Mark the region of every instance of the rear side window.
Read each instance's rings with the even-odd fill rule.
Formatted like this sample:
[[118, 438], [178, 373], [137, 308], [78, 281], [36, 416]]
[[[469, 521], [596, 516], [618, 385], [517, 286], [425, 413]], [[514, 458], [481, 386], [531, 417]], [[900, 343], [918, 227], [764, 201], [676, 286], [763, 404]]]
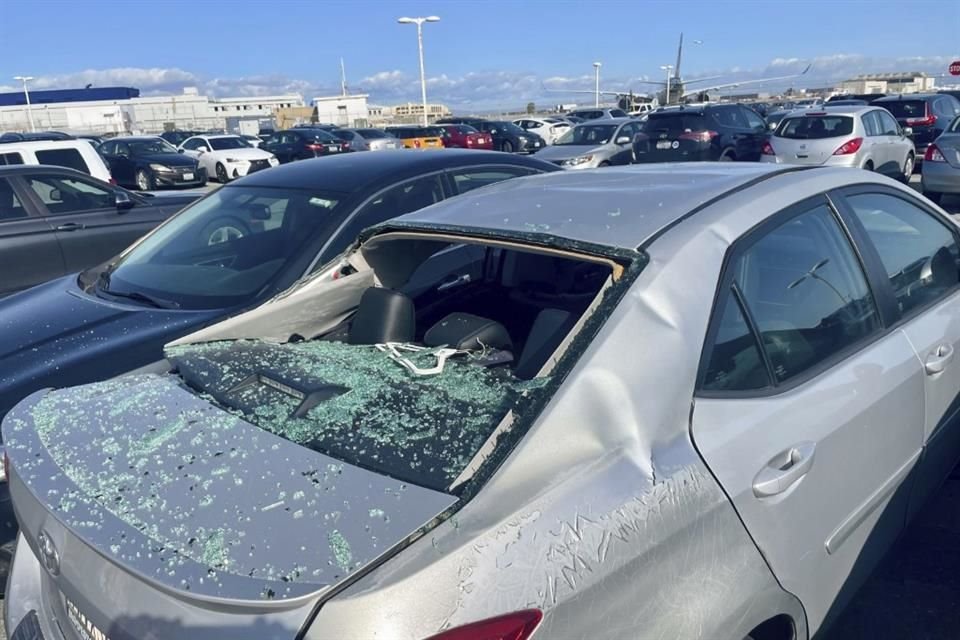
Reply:
[[705, 390], [750, 390], [762, 387], [763, 378], [756, 370], [758, 355], [745, 335], [745, 326], [752, 324], [776, 385], [787, 383], [822, 363], [840, 355], [881, 329], [880, 317], [860, 264], [845, 233], [827, 205], [818, 205], [766, 233], [747, 247], [732, 263], [732, 291], [738, 291], [746, 308], [740, 312], [730, 292], [714, 322], [717, 326], [701, 387]]
[[0, 222], [7, 220], [13, 220], [27, 217], [27, 213], [21, 203], [10, 184], [6, 179], [0, 178]]
[[896, 100], [892, 101], [883, 101], [877, 105], [886, 109], [896, 117], [901, 119], [910, 118], [922, 118], [926, 116], [927, 105], [925, 101], [921, 100]]
[[787, 118], [781, 122], [775, 134], [778, 137], [790, 139], [820, 139], [847, 136], [853, 132], [854, 122], [851, 116], [804, 116]]
[[0, 165], [20, 165], [24, 164], [23, 159], [21, 154], [16, 152], [10, 153], [0, 153]]
[[520, 167], [510, 167], [512, 168], [482, 169], [471, 168], [454, 170], [450, 172], [457, 187], [457, 192], [462, 194], [477, 188], [519, 176], [531, 175], [534, 171]]
[[35, 154], [39, 164], [67, 167], [86, 173], [89, 173], [89, 168], [80, 153], [77, 149], [68, 148], [66, 149], [58, 149], [38, 150]]
[[628, 114], [624, 111], [620, 109], [612, 109], [610, 112], [611, 116], [616, 117], [628, 117]]
[[901, 198], [881, 193], [865, 193], [847, 196], [846, 200], [865, 229], [877, 251], [890, 280], [899, 309], [903, 315], [941, 299], [954, 290], [960, 279], [960, 253], [955, 235], [931, 214]]

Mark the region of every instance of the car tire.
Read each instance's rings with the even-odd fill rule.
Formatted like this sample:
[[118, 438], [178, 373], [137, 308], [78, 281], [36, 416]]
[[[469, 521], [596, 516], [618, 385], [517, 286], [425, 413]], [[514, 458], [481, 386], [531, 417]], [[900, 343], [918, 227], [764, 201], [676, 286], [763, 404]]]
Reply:
[[210, 246], [218, 244], [250, 235], [251, 231], [249, 227], [242, 221], [234, 217], [228, 216], [211, 221], [203, 230], [200, 237], [205, 245]]
[[135, 184], [138, 190], [145, 191], [153, 189], [154, 185], [152, 177], [147, 171], [141, 169], [136, 172], [135, 179]]
[[730, 150], [725, 150], [718, 159], [719, 162], [732, 162], [736, 160], [734, 152]]
[[598, 163], [598, 167], [607, 167], [611, 166], [610, 163], [611, 162], [605, 161]]
[[903, 166], [903, 172], [899, 179], [902, 183], [907, 184], [909, 183], [915, 167], [915, 158], [913, 153], [908, 153]]
[[936, 204], [940, 204], [943, 194], [939, 192], [923, 191], [923, 195], [928, 199]]
[[512, 143], [509, 141], [504, 141], [501, 145], [501, 151], [507, 153], [512, 153], [514, 149]]
[[873, 170], [874, 172], [874, 166], [872, 161], [868, 160], [863, 166], [863, 170], [872, 172]]
[[222, 163], [217, 163], [215, 169], [216, 175], [218, 180], [221, 184], [225, 184], [229, 181], [229, 177], [225, 168]]

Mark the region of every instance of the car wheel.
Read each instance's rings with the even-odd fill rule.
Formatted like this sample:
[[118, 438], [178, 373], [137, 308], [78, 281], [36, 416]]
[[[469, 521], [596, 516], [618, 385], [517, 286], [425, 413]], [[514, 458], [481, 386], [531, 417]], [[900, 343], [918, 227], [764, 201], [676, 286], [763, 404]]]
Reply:
[[246, 236], [250, 234], [250, 230], [248, 226], [238, 219], [230, 217], [225, 217], [213, 221], [207, 225], [201, 235], [202, 240], [207, 246], [211, 246], [238, 239]]
[[903, 171], [903, 175], [901, 176], [900, 181], [906, 184], [909, 182], [913, 173], [915, 162], [914, 153], [908, 153], [907, 157], [904, 163]]
[[508, 153], [510, 153], [514, 151], [513, 146], [511, 142], [509, 141], [504, 141], [501, 145], [501, 151]]
[[874, 167], [873, 162], [868, 160], [864, 165], [863, 168], [866, 171], [873, 171]]
[[598, 166], [601, 167], [607, 167], [611, 166], [610, 163], [611, 162], [605, 161], [601, 162], [600, 162]]
[[137, 171], [135, 178], [135, 182], [138, 189], [142, 191], [152, 190], [153, 186], [153, 181], [151, 175], [143, 169]]
[[222, 184], [226, 184], [229, 180], [229, 178], [226, 170], [222, 163], [217, 163], [215, 169], [218, 181]]
[[923, 195], [928, 199], [933, 202], [937, 204], [941, 202], [942, 197], [942, 193], [936, 192], [927, 191], [923, 191]]
[[729, 150], [723, 152], [718, 160], [721, 162], [730, 162], [735, 161], [735, 156], [733, 152]]

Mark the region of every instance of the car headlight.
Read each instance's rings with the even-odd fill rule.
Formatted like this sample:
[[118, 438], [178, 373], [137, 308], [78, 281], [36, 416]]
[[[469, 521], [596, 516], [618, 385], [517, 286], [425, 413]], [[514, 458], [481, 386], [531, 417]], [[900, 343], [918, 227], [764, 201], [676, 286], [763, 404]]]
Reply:
[[529, 139], [525, 136], [518, 136], [519, 141], [522, 143], [526, 143], [528, 140]]
[[167, 172], [171, 171], [170, 167], [162, 164], [158, 164], [150, 163], [149, 168], [154, 171], [163, 172]]
[[565, 166], [576, 166], [584, 164], [591, 162], [595, 157], [591, 154], [568, 159], [564, 161], [563, 164]]
[[240, 163], [245, 162], [245, 160], [236, 158], [228, 158], [230, 157], [226, 158], [226, 162], [231, 163]]

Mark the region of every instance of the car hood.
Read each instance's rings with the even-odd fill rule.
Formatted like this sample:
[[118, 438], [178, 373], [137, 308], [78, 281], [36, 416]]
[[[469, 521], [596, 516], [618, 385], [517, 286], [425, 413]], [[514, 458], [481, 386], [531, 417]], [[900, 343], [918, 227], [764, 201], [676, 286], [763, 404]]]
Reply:
[[224, 310], [184, 311], [158, 309], [108, 301], [85, 293], [77, 286], [77, 275], [71, 275], [0, 300], [0, 417], [27, 394], [46, 386], [65, 386], [79, 384], [115, 375], [162, 359], [162, 345], [226, 314]]
[[225, 157], [253, 160], [267, 159], [273, 156], [273, 154], [264, 150], [257, 148], [241, 148], [239, 149], [231, 149], [214, 151], [208, 152], [218, 158], [227, 158]]
[[194, 158], [178, 153], [158, 153], [156, 154], [149, 154], [136, 156], [136, 160], [144, 164], [151, 163], [161, 164], [173, 167], [183, 167], [196, 166], [197, 162]]
[[61, 558], [59, 581], [64, 592], [81, 593], [94, 610], [113, 616], [116, 596], [97, 588], [78, 568], [95, 561], [101, 577], [113, 571], [132, 575], [141, 583], [193, 603], [229, 600], [236, 606], [295, 601], [321, 593], [410, 538], [457, 501], [449, 495], [415, 486], [339, 461], [268, 432], [194, 394], [175, 375], [139, 374], [70, 389], [37, 392], [11, 411], [2, 424], [11, 466], [10, 489], [23, 533], [33, 547], [43, 531], [71, 554]]
[[552, 161], [561, 161], [589, 154], [606, 153], [606, 145], [551, 145], [536, 153], [535, 157], [541, 159]]

